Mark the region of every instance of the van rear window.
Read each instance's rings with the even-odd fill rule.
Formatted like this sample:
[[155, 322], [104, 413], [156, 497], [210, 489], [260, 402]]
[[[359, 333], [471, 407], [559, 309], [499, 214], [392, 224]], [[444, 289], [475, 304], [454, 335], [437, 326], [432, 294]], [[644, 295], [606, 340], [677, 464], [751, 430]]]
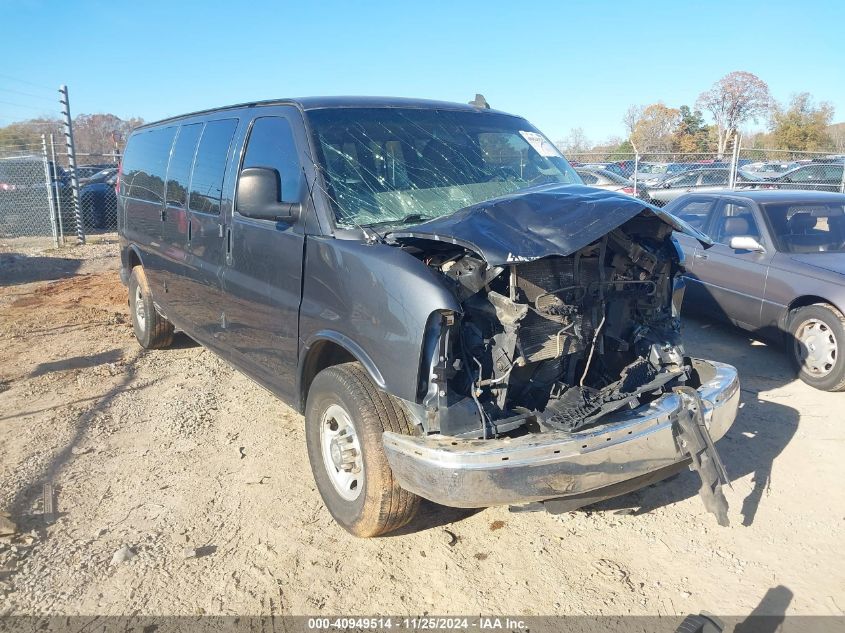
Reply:
[[122, 195], [157, 203], [164, 202], [164, 182], [170, 151], [177, 130], [176, 126], [145, 131], [135, 134], [130, 138], [123, 163]]
[[206, 123], [201, 137], [194, 164], [193, 172], [191, 178], [189, 208], [193, 211], [212, 214], [218, 214], [220, 210], [224, 176], [231, 142], [238, 123], [237, 119], [214, 120]]

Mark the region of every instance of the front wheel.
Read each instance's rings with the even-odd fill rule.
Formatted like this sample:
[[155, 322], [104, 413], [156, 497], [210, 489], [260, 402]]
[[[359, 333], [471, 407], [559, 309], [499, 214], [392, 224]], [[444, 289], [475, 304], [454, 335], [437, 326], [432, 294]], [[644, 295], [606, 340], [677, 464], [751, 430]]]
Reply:
[[845, 316], [832, 306], [825, 304], [816, 304], [794, 310], [789, 321], [789, 339], [788, 343], [792, 359], [798, 369], [800, 379], [818, 389], [828, 391], [845, 391], [845, 361], [840, 350], [845, 344]]
[[408, 419], [400, 404], [374, 385], [359, 363], [346, 363], [325, 369], [314, 378], [308, 393], [305, 417], [308, 455], [315, 481], [326, 506], [336, 521], [354, 536], [373, 537], [392, 531], [408, 523], [416, 514], [420, 500], [418, 496], [402, 489], [394, 479], [383, 449], [382, 434], [385, 430], [414, 435], [414, 426]]

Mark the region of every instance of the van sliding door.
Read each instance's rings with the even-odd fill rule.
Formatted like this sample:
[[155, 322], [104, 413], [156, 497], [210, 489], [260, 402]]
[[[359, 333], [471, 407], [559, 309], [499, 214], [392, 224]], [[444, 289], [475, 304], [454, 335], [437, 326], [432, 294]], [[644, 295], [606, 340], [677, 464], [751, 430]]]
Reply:
[[193, 324], [193, 334], [211, 347], [215, 347], [215, 338], [223, 318], [221, 274], [225, 259], [226, 223], [224, 210], [232, 201], [224, 195], [224, 177], [227, 164], [232, 158], [232, 141], [238, 125], [238, 119], [212, 119], [205, 123], [193, 162], [188, 195], [188, 242], [186, 256], [183, 295], [180, 299], [184, 307], [180, 310]]

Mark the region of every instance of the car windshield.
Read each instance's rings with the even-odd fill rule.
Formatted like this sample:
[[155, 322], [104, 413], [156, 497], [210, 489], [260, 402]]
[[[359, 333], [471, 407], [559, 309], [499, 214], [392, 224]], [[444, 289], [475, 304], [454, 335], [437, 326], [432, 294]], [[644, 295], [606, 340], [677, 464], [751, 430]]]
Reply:
[[581, 179], [549, 140], [523, 119], [498, 113], [412, 108], [331, 108], [312, 110], [307, 113], [338, 225], [348, 226], [418, 222], [451, 214], [461, 208], [532, 186], [549, 183], [580, 184]]
[[643, 174], [661, 174], [667, 172], [667, 165], [661, 164], [650, 164], [646, 163], [638, 166], [637, 172]]
[[845, 253], [845, 205], [822, 202], [803, 202], [797, 203], [772, 203], [763, 205], [763, 211], [779, 251], [790, 253]]

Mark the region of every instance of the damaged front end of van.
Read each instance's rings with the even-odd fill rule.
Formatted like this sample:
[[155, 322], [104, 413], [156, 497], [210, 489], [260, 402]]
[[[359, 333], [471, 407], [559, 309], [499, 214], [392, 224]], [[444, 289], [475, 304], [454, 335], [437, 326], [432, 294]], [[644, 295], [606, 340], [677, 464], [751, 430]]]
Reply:
[[672, 216], [632, 198], [575, 185], [543, 185], [476, 204], [445, 217], [388, 232], [383, 240], [423, 263], [454, 296], [457, 309], [438, 310], [429, 317], [422, 347], [417, 395], [403, 402], [422, 430], [416, 436], [384, 432], [384, 449], [394, 475], [404, 489], [447, 506], [474, 507], [508, 504], [562, 512], [643, 487], [690, 466], [700, 475], [702, 500], [722, 525], [727, 525], [727, 503], [720, 487], [729, 482], [713, 443], [724, 435], [736, 416], [740, 392], [737, 371], [729, 365], [688, 356], [681, 342], [679, 313], [683, 294], [681, 253], [672, 237], [673, 231], [684, 231], [707, 243], [709, 239]]

